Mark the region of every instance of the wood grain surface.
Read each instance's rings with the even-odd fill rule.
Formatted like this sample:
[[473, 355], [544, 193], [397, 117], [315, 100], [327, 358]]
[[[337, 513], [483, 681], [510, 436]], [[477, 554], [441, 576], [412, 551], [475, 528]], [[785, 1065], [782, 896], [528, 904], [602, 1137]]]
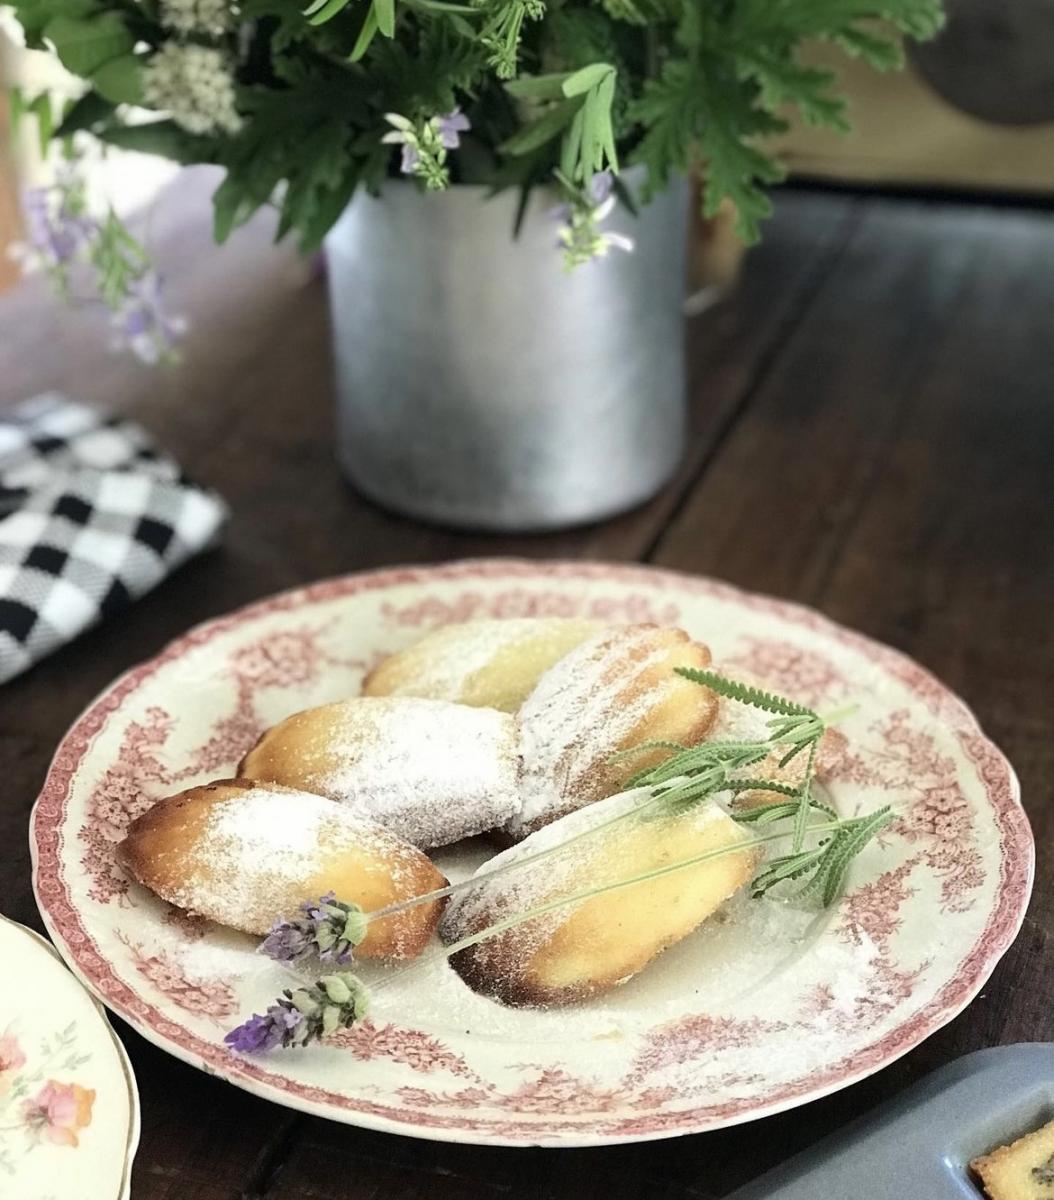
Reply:
[[389, 516], [358, 498], [340, 479], [332, 457], [330, 372], [323, 282], [283, 249], [272, 250], [267, 220], [250, 225], [219, 253], [210, 248], [207, 172], [193, 171], [165, 195], [151, 221], [157, 256], [193, 326], [181, 368], [155, 374], [109, 352], [101, 313], [62, 310], [34, 281], [0, 298], [0, 405], [53, 388], [141, 419], [193, 475], [223, 492], [234, 512], [223, 547], [192, 564], [116, 621], [97, 629], [0, 691], [0, 911], [40, 929], [29, 883], [26, 823], [51, 753], [70, 721], [110, 679], [195, 623], [276, 590], [337, 573], [388, 564], [496, 554], [645, 561], [702, 573], [815, 605], [834, 618], [905, 650], [962, 694], [1017, 767], [1039, 849], [1036, 893], [1022, 934], [979, 998], [958, 1019], [899, 1062], [836, 1096], [748, 1126], [666, 1142], [588, 1150], [510, 1150], [446, 1145], [364, 1131], [281, 1110], [179, 1063], [116, 1022], [130, 1049], [143, 1097], [143, 1136], [134, 1175], [134, 1200], [521, 1200], [635, 1196], [716, 1199], [955, 1056], [1001, 1042], [1054, 1039], [1054, 687], [1054, 498], [1054, 219], [1039, 214], [783, 191], [763, 245], [750, 254], [738, 292], [688, 325], [693, 435], [683, 468], [672, 485], [645, 508], [600, 527], [529, 538], [453, 534]]

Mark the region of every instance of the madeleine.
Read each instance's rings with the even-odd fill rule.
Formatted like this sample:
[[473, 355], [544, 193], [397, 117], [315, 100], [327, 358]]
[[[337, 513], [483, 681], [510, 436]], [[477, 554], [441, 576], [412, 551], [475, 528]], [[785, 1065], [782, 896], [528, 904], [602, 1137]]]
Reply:
[[[479, 868], [476, 885], [452, 897], [440, 925], [440, 936], [449, 946], [515, 916], [598, 887], [620, 882], [714, 850], [729, 848], [729, 853], [642, 881], [558, 906], [452, 954], [451, 964], [471, 988], [509, 1005], [542, 1006], [568, 1004], [608, 991], [636, 975], [667, 947], [686, 937], [753, 876], [759, 857], [749, 835], [712, 801], [666, 815], [653, 805], [606, 828], [599, 827], [650, 799], [651, 789], [635, 789], [594, 804], [545, 827]], [[488, 879], [489, 873], [590, 830], [595, 833], [539, 861]]]
[[[321, 797], [287, 788], [241, 780], [225, 780], [189, 789], [160, 801], [132, 824], [117, 856], [138, 881], [165, 900], [186, 911], [249, 934], [265, 935], [276, 921], [293, 915], [301, 903], [332, 893], [368, 912], [445, 887], [446, 880], [420, 851], [376, 823], [353, 814]], [[365, 957], [405, 959], [417, 957], [435, 929], [444, 904], [432, 900], [370, 925], [365, 939], [355, 952]]]
[[368, 696], [417, 696], [515, 712], [547, 669], [602, 626], [596, 621], [554, 618], [513, 618], [505, 619], [482, 619], [442, 626], [409, 647], [388, 657], [366, 677], [361, 691]]

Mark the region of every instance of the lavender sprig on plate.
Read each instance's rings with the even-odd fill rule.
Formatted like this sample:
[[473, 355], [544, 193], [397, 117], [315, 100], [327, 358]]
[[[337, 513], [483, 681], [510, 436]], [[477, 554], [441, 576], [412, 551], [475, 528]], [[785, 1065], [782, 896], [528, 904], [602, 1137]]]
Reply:
[[361, 981], [351, 973], [343, 972], [324, 976], [308, 987], [287, 990], [262, 1014], [255, 1014], [225, 1035], [224, 1042], [233, 1050], [244, 1053], [262, 1053], [277, 1047], [302, 1047], [336, 1030], [349, 1028], [367, 1012], [367, 993]]
[[317, 954], [321, 961], [345, 966], [353, 960], [353, 950], [367, 935], [367, 918], [359, 906], [338, 901], [334, 893], [330, 891], [316, 902], [309, 901], [302, 904], [296, 917], [277, 921], [260, 947], [262, 952], [280, 963], [295, 963], [312, 954]]

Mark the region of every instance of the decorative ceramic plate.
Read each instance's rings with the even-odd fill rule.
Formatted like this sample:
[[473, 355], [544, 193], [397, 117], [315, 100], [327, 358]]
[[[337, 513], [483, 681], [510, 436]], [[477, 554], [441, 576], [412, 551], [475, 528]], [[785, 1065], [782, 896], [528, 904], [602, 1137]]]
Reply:
[[103, 1009], [72, 976], [52, 947], [32, 931], [0, 916], [0, 959], [4, 964], [5, 985], [0, 1000], [0, 1195], [19, 1200], [128, 1200], [130, 1168], [139, 1137], [138, 1093], [124, 1049], [109, 1025]]
[[[151, 1040], [190, 1063], [277, 1102], [347, 1122], [418, 1136], [479, 1143], [577, 1145], [634, 1140], [705, 1130], [777, 1112], [845, 1086], [891, 1062], [955, 1016], [975, 995], [1019, 929], [1030, 890], [1034, 849], [1012, 770], [964, 705], [914, 662], [801, 608], [706, 580], [643, 568], [495, 560], [355, 575], [280, 595], [198, 628], [119, 680], [82, 715], [60, 746], [33, 817], [34, 883], [44, 919], [69, 962], [97, 995]], [[529, 614], [675, 623], [711, 645], [716, 663], [747, 669], [778, 691], [825, 710], [857, 704], [826, 789], [846, 816], [884, 803], [896, 806], [897, 821], [855, 861], [844, 899], [821, 914], [742, 896], [636, 978], [602, 999], [558, 1011], [510, 1010], [470, 992], [442, 960], [395, 980], [375, 992], [371, 1020], [309, 1049], [238, 1058], [223, 1047], [223, 1033], [288, 986], [288, 976], [241, 935], [190, 921], [129, 881], [114, 861], [114, 848], [131, 820], [161, 795], [227, 774], [262, 730], [295, 710], [357, 693], [364, 671], [438, 623]], [[437, 855], [441, 868], [456, 879], [483, 860], [480, 847]]]

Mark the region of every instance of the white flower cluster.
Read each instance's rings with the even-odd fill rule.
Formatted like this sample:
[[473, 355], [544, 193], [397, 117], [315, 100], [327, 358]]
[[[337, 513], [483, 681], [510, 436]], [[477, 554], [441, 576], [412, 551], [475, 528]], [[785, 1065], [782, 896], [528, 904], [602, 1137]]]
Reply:
[[219, 50], [194, 44], [168, 43], [149, 60], [144, 71], [144, 95], [148, 105], [157, 109], [168, 111], [176, 124], [192, 134], [236, 133], [242, 124], [235, 107], [234, 81], [226, 58]]
[[160, 0], [160, 20], [165, 27], [184, 35], [199, 33], [218, 38], [231, 30], [234, 24], [234, 9], [228, 0]]

